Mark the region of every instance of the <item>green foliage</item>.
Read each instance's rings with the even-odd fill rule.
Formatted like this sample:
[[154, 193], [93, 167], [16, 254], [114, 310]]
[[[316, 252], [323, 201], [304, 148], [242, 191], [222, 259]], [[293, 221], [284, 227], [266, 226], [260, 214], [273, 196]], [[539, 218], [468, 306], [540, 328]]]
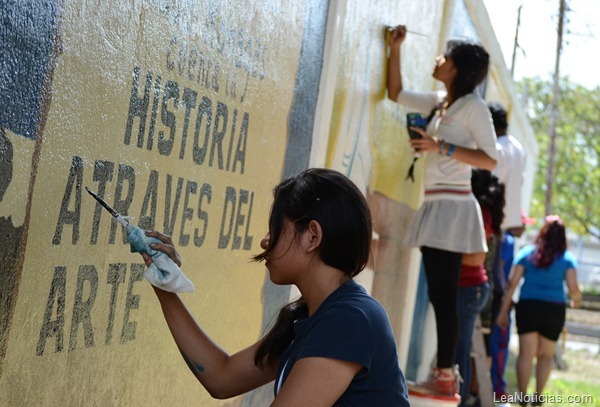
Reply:
[[594, 286], [588, 285], [582, 285], [581, 287], [583, 295], [584, 294], [586, 294], [596, 296], [600, 296], [600, 289]]
[[[552, 212], [560, 215], [571, 230], [580, 235], [589, 234], [600, 238], [600, 87], [591, 90], [569, 82], [568, 78], [563, 78], [560, 84], [559, 112], [556, 129], [556, 148], [553, 177], [554, 182], [552, 194]], [[517, 84], [521, 93], [527, 95], [526, 111], [533, 127], [540, 150], [537, 165], [537, 172], [531, 206], [531, 215], [536, 218], [544, 217], [545, 208], [546, 180], [552, 99], [552, 83], [538, 78], [525, 78]]]

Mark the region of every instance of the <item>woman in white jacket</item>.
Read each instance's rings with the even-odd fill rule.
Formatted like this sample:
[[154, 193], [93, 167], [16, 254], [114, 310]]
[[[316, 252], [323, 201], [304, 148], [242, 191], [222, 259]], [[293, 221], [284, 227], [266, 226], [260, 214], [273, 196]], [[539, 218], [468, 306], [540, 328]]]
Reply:
[[406, 244], [421, 248], [428, 285], [428, 293], [436, 315], [437, 337], [437, 366], [433, 368], [427, 381], [420, 386], [438, 393], [453, 395], [457, 392], [458, 373], [453, 365], [456, 353], [459, 323], [456, 309], [458, 284], [463, 253], [478, 253], [488, 251], [480, 208], [471, 190], [471, 167], [493, 170], [496, 165], [496, 139], [490, 113], [486, 103], [474, 90], [486, 77], [489, 64], [489, 55], [481, 45], [470, 41], [449, 41], [446, 53], [437, 57], [433, 77], [445, 84], [446, 92], [415, 92], [403, 89], [401, 70], [400, 47], [406, 36], [406, 27], [400, 26], [392, 30], [389, 41], [390, 51], [388, 75], [388, 98], [429, 117], [426, 130], [413, 129], [421, 134], [422, 138], [409, 140], [413, 149], [425, 155], [425, 198], [409, 229]]

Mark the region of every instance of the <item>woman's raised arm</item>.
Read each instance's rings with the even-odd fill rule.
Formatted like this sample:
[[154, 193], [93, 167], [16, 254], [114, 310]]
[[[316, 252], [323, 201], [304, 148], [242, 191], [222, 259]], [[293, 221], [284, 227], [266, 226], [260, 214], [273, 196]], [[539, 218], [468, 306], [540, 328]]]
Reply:
[[401, 55], [400, 48], [406, 36], [406, 27], [401, 25], [397, 27], [389, 33], [389, 43], [388, 43], [390, 50], [388, 70], [388, 81], [387, 85], [388, 89], [388, 98], [394, 101], [397, 101], [398, 95], [403, 90], [401, 68]]

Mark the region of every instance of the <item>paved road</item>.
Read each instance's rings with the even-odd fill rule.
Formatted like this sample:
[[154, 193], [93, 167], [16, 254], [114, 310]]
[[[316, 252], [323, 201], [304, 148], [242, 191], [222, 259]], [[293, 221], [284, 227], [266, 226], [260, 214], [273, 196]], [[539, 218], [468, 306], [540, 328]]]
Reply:
[[570, 321], [566, 321], [565, 325], [567, 329], [568, 333], [576, 335], [582, 335], [596, 338], [600, 338], [600, 327], [581, 323], [578, 323]]

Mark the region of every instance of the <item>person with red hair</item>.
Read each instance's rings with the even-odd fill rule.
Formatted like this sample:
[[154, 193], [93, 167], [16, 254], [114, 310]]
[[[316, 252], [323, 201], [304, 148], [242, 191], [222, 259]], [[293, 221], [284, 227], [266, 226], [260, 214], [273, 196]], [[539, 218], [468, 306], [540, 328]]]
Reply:
[[[534, 243], [523, 248], [516, 256], [496, 322], [501, 327], [508, 326], [508, 315], [513, 305], [513, 294], [521, 279], [523, 279], [518, 302], [515, 309], [516, 322], [519, 339], [519, 353], [516, 366], [518, 386], [522, 395], [526, 394], [534, 358], [537, 358], [535, 374], [536, 378], [536, 394], [541, 396], [552, 367], [556, 343], [564, 325], [568, 300], [564, 285], [565, 280], [571, 307], [579, 307], [581, 298], [577, 277], [577, 263], [573, 254], [567, 250], [567, 244], [565, 226], [561, 218], [555, 214], [545, 217], [545, 222]], [[541, 405], [543, 400], [539, 397], [531, 397], [532, 405]]]

